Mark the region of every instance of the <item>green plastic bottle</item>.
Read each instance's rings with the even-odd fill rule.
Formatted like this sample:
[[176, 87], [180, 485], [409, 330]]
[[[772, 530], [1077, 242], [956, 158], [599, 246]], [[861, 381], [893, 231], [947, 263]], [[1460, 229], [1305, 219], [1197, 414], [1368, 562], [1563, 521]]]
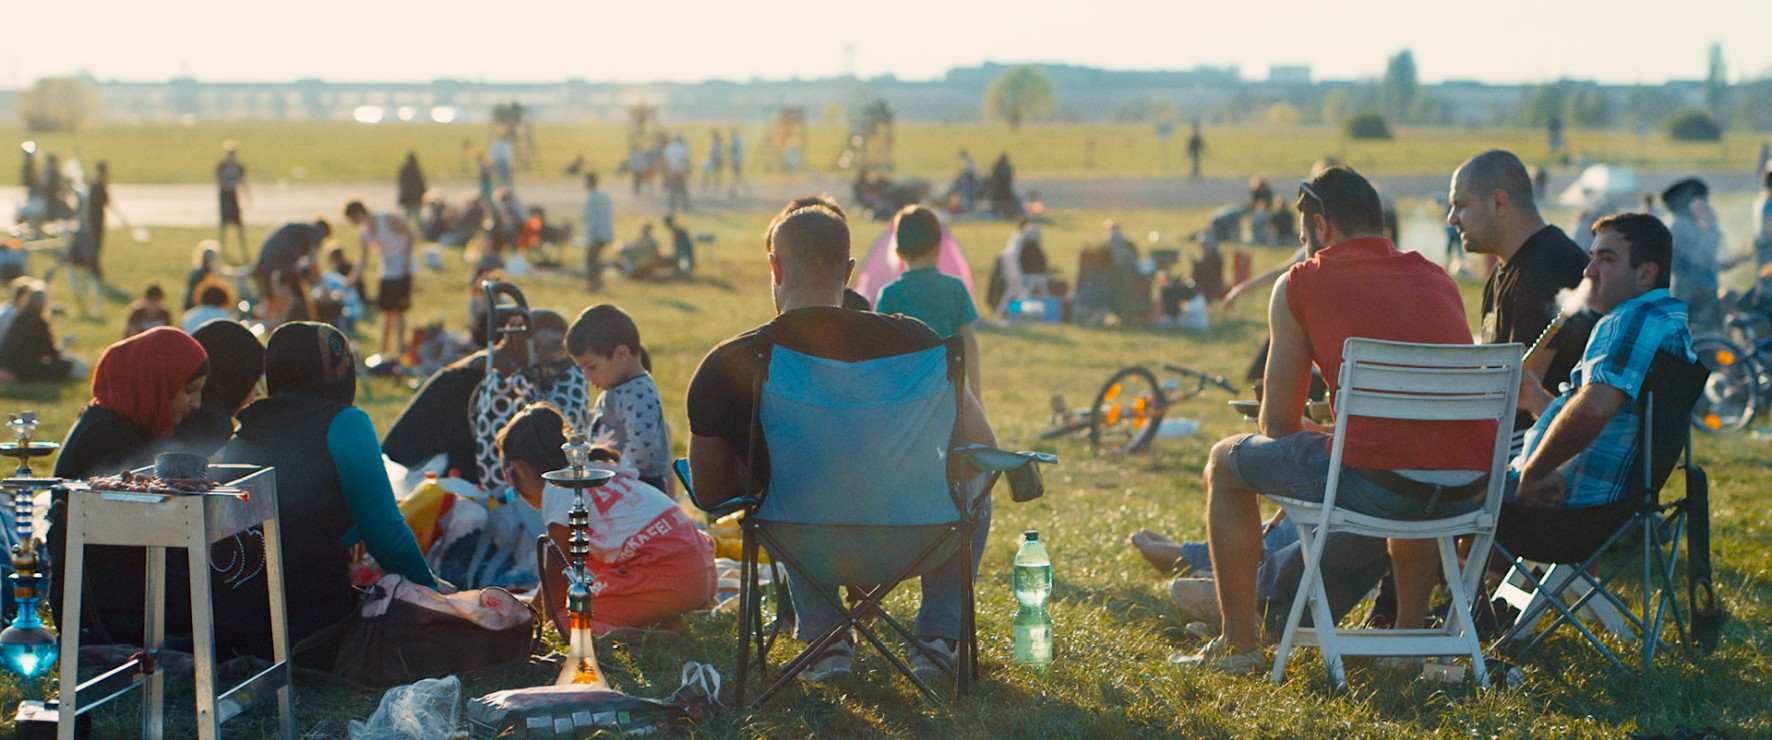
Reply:
[[1018, 604], [1018, 612], [1014, 620], [1014, 642], [1016, 662], [1023, 665], [1042, 667], [1052, 663], [1054, 653], [1052, 622], [1045, 605], [1051, 593], [1052, 579], [1050, 559], [1039, 539], [1038, 531], [1030, 530], [1024, 534], [1024, 539], [1013, 561], [1012, 587]]

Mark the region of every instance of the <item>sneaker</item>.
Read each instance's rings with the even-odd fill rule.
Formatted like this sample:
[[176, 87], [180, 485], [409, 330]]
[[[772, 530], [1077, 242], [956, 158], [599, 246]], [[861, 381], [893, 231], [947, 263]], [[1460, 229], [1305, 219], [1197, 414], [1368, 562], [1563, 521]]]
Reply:
[[829, 646], [810, 667], [803, 671], [802, 676], [810, 682], [817, 684], [828, 684], [848, 677], [853, 674], [853, 647], [849, 642], [838, 641]]
[[1253, 650], [1232, 654], [1230, 644], [1221, 636], [1212, 639], [1197, 654], [1177, 653], [1170, 656], [1169, 660], [1172, 664], [1229, 674], [1254, 674], [1266, 671], [1268, 664], [1268, 657], [1264, 650]]
[[917, 638], [918, 643], [934, 657], [933, 661], [923, 650], [912, 649], [909, 662], [914, 673], [926, 680], [943, 676], [954, 663], [957, 655], [957, 641], [942, 638]]
[[1171, 600], [1185, 616], [1217, 625], [1222, 621], [1213, 579], [1205, 578], [1177, 578], [1170, 584], [1169, 595]]

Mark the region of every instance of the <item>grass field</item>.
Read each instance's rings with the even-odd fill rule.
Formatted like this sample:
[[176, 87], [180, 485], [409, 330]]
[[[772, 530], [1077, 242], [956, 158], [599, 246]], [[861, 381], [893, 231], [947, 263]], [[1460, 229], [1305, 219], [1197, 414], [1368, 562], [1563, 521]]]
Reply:
[[[35, 138], [44, 151], [79, 157], [89, 169], [95, 160], [108, 159], [118, 183], [210, 182], [223, 140], [237, 140], [251, 183], [262, 187], [281, 180], [355, 181], [392, 179], [407, 150], [415, 151], [433, 182], [473, 177], [462, 143], [485, 149], [489, 128], [475, 124], [385, 124], [265, 122], [203, 122], [195, 124], [103, 124], [78, 133], [30, 136], [16, 123], [0, 124], [0, 142]], [[896, 166], [898, 174], [944, 181], [959, 170], [958, 149], [969, 148], [983, 172], [1005, 151], [1022, 177], [1148, 177], [1186, 174], [1185, 133], [1167, 142], [1157, 139], [1153, 126], [1121, 124], [1030, 124], [1015, 133], [998, 124], [903, 124], [896, 129]], [[1336, 126], [1258, 127], [1206, 128], [1206, 175], [1244, 177], [1252, 173], [1301, 172], [1317, 159], [1330, 155], [1375, 175], [1445, 174], [1473, 152], [1495, 146], [1515, 151], [1526, 163], [1553, 165], [1543, 132], [1535, 129], [1402, 128], [1391, 142], [1348, 141]], [[1642, 139], [1626, 131], [1577, 131], [1568, 134], [1568, 149], [1575, 158], [1585, 153], [1596, 162], [1696, 171], [1749, 171], [1765, 134], [1731, 133], [1722, 143], [1677, 143], [1656, 132]], [[563, 177], [564, 166], [580, 153], [610, 178], [626, 155], [625, 127], [617, 124], [545, 123], [536, 126], [533, 178]], [[830, 173], [847, 140], [846, 126], [820, 123], [807, 127], [805, 161], [810, 167]], [[782, 178], [764, 145], [765, 127], [752, 123], [741, 126], [749, 148], [749, 177]], [[667, 129], [684, 133], [697, 157], [705, 155], [709, 123], [667, 125]], [[1093, 163], [1085, 158], [1091, 141], [1094, 146]]]
[[[1210, 394], [1170, 412], [1201, 421], [1198, 437], [1159, 440], [1149, 455], [1115, 458], [1094, 455], [1081, 440], [1036, 441], [1054, 392], [1079, 402], [1119, 366], [1170, 362], [1236, 378], [1264, 327], [1259, 299], [1200, 334], [1131, 329], [1046, 326], [992, 330], [981, 335], [986, 404], [1004, 446], [1056, 451], [1063, 462], [1049, 472], [1046, 498], [1017, 506], [1001, 495], [978, 589], [985, 680], [976, 699], [953, 706], [929, 706], [903, 682], [889, 680], [884, 659], [863, 649], [854, 679], [835, 687], [793, 687], [760, 713], [731, 710], [705, 731], [710, 736], [1104, 737], [1541, 736], [1613, 737], [1716, 725], [1735, 737], [1772, 735], [1772, 471], [1763, 443], [1744, 436], [1698, 439], [1698, 459], [1711, 470], [1717, 580], [1733, 615], [1715, 655], [1674, 657], [1650, 679], [1615, 673], [1564, 634], [1527, 665], [1523, 688], [1485, 692], [1468, 685], [1440, 686], [1374, 674], [1355, 663], [1348, 692], [1331, 691], [1313, 652], [1306, 652], [1291, 681], [1277, 688], [1255, 679], [1192, 674], [1168, 666], [1165, 655], [1198, 647], [1164, 596], [1164, 582], [1126, 545], [1125, 536], [1147, 525], [1180, 537], [1203, 537], [1201, 467], [1211, 441], [1249, 428], [1224, 403], [1226, 394]], [[618, 303], [635, 316], [651, 353], [679, 454], [686, 439], [683, 390], [700, 357], [718, 341], [772, 315], [759, 237], [769, 213], [719, 213], [699, 216], [697, 228], [716, 237], [703, 251], [698, 278], [658, 286], [614, 280], [596, 300]], [[1054, 559], [1058, 663], [1042, 675], [1011, 666], [1009, 564], [1018, 534], [1038, 528]], [[138, 247], [115, 238], [106, 258], [118, 287], [102, 321], [56, 318], [57, 334], [76, 334], [75, 350], [89, 359], [120, 332], [121, 304], [144, 277], [181, 287], [189, 246], [204, 230], [156, 229], [152, 243]], [[671, 693], [684, 660], [708, 661], [730, 674], [732, 621], [695, 622], [686, 646], [636, 655], [620, 648], [603, 652], [618, 688], [656, 698]], [[1060, 213], [1046, 238], [1055, 265], [1074, 266], [1077, 245], [1097, 239], [1102, 218], [1116, 216], [1134, 232], [1186, 233], [1204, 224], [1203, 212]], [[419, 275], [413, 319], [462, 325], [468, 294], [465, 268], [454, 258], [445, 272]], [[36, 408], [54, 437], [67, 428], [88, 397], [84, 383], [0, 388], [6, 410]], [[368, 716], [379, 697], [316, 683], [302, 683], [299, 710], [301, 728]], [[519, 281], [532, 303], [571, 314], [589, 302], [573, 276], [541, 276]], [[1009, 231], [1002, 223], [965, 221], [954, 228], [981, 280]], [[358, 401], [384, 430], [410, 395], [393, 380], [368, 379]], [[100, 737], [129, 737], [138, 733], [137, 704], [130, 700], [98, 717]], [[544, 673], [514, 670], [469, 684], [467, 696], [546, 681]], [[258, 710], [229, 727], [232, 737], [269, 734], [270, 713]], [[0, 678], [0, 710], [37, 692]], [[192, 129], [199, 165], [222, 131]], [[272, 148], [242, 138], [249, 163], [273, 164]], [[189, 716], [189, 688], [174, 689], [173, 717]], [[1284, 258], [1277, 250], [1255, 250], [1258, 270]], [[857, 224], [858, 257], [879, 227]], [[1477, 282], [1463, 283], [1468, 310], [1477, 310]], [[373, 324], [358, 339], [373, 344]]]

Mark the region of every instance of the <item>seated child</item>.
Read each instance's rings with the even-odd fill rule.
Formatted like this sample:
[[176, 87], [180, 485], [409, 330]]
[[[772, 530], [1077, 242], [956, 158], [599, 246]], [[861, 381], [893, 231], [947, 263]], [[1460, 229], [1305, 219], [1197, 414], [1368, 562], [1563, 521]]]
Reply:
[[164, 290], [157, 280], [149, 280], [144, 285], [142, 297], [130, 304], [125, 310], [125, 327], [123, 335], [125, 339], [155, 327], [172, 325], [172, 318], [164, 303], [165, 297]]
[[908, 269], [881, 291], [875, 311], [885, 314], [899, 314], [921, 320], [945, 339], [957, 335], [961, 336], [968, 383], [975, 397], [982, 399], [981, 375], [975, 325], [979, 317], [971, 295], [964, 283], [957, 278], [942, 274], [937, 266], [943, 228], [934, 212], [920, 205], [910, 205], [900, 210], [893, 221], [895, 248]]
[[586, 308], [575, 320], [566, 335], [566, 350], [591, 384], [602, 390], [592, 410], [587, 438], [616, 450], [643, 483], [667, 492], [673, 490], [669, 476], [670, 440], [656, 383], [650, 374], [650, 358], [643, 348], [636, 324], [624, 311], [607, 303]]
[[[711, 605], [715, 589], [714, 544], [663, 491], [640, 481], [615, 451], [602, 446], [591, 450], [592, 467], [617, 473], [605, 486], [583, 492], [589, 516], [590, 553], [586, 562], [595, 579], [593, 629], [600, 636], [622, 628], [680, 630], [682, 614]], [[565, 553], [569, 542], [568, 516], [574, 505], [574, 492], [548, 484], [541, 474], [568, 466], [562, 447], [570, 430], [558, 410], [547, 404], [532, 404], [518, 413], [496, 438], [507, 482], [525, 499], [540, 497], [548, 536]], [[564, 623], [565, 574], [551, 561], [542, 573], [550, 596], [549, 613]]]
[[233, 302], [231, 293], [224, 282], [217, 280], [207, 280], [198, 287], [199, 303], [185, 311], [181, 319], [180, 327], [187, 333], [195, 333], [198, 328], [209, 321], [216, 319], [230, 319], [234, 317], [229, 308]]

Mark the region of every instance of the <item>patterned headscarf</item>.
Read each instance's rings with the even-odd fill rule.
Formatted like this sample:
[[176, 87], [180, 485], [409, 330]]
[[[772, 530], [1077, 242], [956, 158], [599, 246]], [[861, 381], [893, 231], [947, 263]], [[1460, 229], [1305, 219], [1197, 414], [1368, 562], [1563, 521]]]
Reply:
[[313, 322], [290, 322], [282, 325], [272, 333], [264, 354], [265, 374], [268, 395], [274, 397], [288, 390], [306, 390], [325, 399], [348, 405], [353, 404], [356, 390], [356, 359], [344, 335], [328, 324]]

